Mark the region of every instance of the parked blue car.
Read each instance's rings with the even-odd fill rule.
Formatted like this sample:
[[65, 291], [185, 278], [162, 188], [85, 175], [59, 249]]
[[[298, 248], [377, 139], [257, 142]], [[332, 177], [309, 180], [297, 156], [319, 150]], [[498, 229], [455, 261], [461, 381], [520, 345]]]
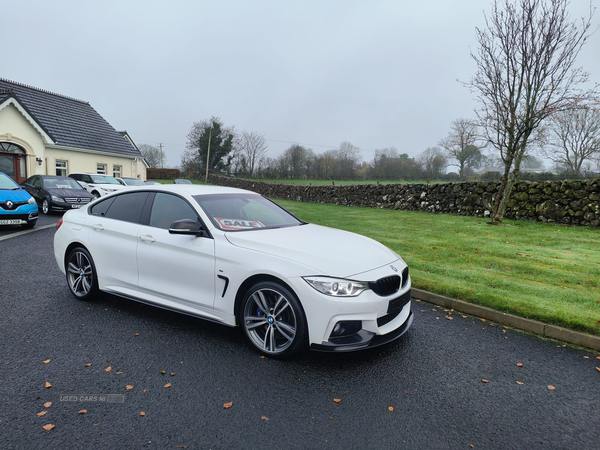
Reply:
[[19, 225], [25, 228], [31, 228], [36, 224], [38, 217], [38, 208], [36, 202], [31, 195], [20, 187], [13, 179], [3, 172], [0, 172], [0, 226], [5, 225], [13, 226]]

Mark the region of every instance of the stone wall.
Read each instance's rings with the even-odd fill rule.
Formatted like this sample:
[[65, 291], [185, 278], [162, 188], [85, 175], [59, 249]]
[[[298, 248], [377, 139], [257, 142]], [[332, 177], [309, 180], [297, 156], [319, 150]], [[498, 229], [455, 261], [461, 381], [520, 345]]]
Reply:
[[[211, 175], [208, 180], [212, 184], [242, 188], [257, 192], [267, 197], [317, 203], [328, 203], [347, 206], [357, 206], [438, 213], [445, 213], [481, 217], [488, 217], [492, 211], [496, 193], [500, 183], [495, 181], [461, 182], [438, 184], [380, 184], [336, 186], [305, 186], [274, 184], [242, 179]], [[600, 226], [600, 179], [534, 182], [520, 181], [514, 186], [505, 216], [508, 219], [525, 219], [596, 227]]]

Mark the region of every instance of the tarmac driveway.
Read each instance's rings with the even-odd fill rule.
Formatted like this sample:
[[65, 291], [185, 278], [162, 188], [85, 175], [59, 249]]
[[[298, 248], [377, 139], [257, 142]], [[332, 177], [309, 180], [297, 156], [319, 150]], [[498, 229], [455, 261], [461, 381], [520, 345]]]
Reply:
[[600, 362], [596, 353], [563, 345], [421, 302], [412, 304], [416, 320], [406, 336], [386, 347], [350, 354], [307, 353], [289, 361], [264, 360], [244, 340], [240, 331], [106, 295], [91, 303], [76, 301], [69, 293], [63, 275], [57, 270], [52, 251], [53, 228], [0, 241], [0, 448], [250, 448], [344, 448], [487, 449], [528, 448], [597, 449], [600, 432]]

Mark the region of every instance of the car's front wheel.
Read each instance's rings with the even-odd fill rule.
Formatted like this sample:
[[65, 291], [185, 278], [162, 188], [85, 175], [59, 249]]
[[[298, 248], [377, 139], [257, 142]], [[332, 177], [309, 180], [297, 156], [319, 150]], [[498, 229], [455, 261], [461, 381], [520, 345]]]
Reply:
[[271, 357], [278, 358], [284, 358], [292, 356], [305, 348], [307, 340], [307, 328], [305, 314], [296, 296], [285, 287], [275, 282], [266, 281], [257, 283], [248, 290], [244, 297], [242, 305], [242, 327], [250, 342], [261, 352]]
[[48, 199], [44, 199], [42, 203], [42, 212], [45, 214], [49, 214], [50, 212], [50, 205]]
[[101, 196], [99, 192], [97, 191], [93, 191], [92, 193], [96, 199], [100, 198]]
[[95, 265], [89, 252], [85, 249], [81, 247], [77, 247], [69, 252], [66, 262], [66, 276], [68, 285], [71, 292], [77, 299], [86, 300], [93, 298], [98, 292], [98, 285]]

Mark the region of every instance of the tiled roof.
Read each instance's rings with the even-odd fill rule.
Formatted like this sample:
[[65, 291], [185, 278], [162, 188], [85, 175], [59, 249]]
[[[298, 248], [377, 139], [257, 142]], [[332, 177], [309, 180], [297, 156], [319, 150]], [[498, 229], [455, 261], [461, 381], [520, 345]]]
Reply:
[[143, 157], [138, 149], [134, 146], [110, 125], [89, 103], [79, 100], [0, 78], [0, 104], [11, 97], [15, 98], [54, 141], [57, 145], [105, 152], [137, 157]]

